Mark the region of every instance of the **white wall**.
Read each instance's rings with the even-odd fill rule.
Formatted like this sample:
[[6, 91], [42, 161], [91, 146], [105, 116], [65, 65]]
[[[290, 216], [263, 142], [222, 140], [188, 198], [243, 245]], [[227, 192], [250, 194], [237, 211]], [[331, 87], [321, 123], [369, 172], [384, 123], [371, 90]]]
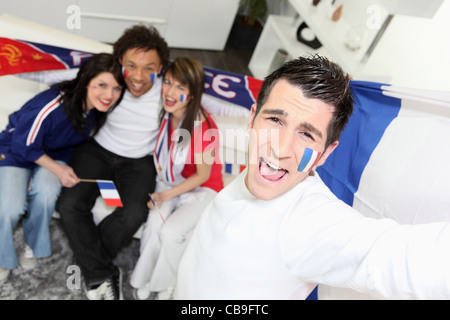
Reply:
[[450, 27], [450, 1], [446, 0], [432, 19], [398, 15], [395, 16], [372, 55], [364, 71], [371, 74], [390, 77], [389, 82], [400, 86], [443, 91], [450, 91], [450, 38], [448, 34]]
[[[450, 29], [450, 0], [445, 0], [439, 7], [436, 1], [414, 0], [418, 7], [423, 2], [434, 12], [437, 6], [437, 11], [432, 18], [422, 18], [396, 14], [384, 34], [367, 63], [362, 69], [358, 79], [385, 82], [406, 87], [445, 91], [450, 91], [450, 37], [448, 33]], [[296, 13], [289, 5], [287, 0], [267, 0], [269, 5], [269, 14], [278, 14], [291, 16]], [[364, 0], [340, 0], [344, 3], [343, 14], [348, 18], [352, 17], [355, 22], [359, 19], [366, 19], [363, 15], [352, 15], [352, 11], [361, 12], [356, 6], [363, 6], [368, 1]], [[418, 14], [410, 11], [414, 8], [411, 0], [379, 0], [381, 3], [400, 7], [405, 6], [405, 12], [412, 14]], [[424, 14], [431, 16], [430, 10], [424, 9]], [[396, 11], [403, 11], [397, 7]]]
[[6, 13], [60, 30], [103, 42], [112, 43], [121, 35], [124, 29], [136, 23], [153, 23], [171, 47], [216, 50], [223, 50], [238, 8], [239, 0], [131, 0], [125, 1], [115, 0], [15, 0], [13, 1], [3, 1], [0, 10], [0, 15]]

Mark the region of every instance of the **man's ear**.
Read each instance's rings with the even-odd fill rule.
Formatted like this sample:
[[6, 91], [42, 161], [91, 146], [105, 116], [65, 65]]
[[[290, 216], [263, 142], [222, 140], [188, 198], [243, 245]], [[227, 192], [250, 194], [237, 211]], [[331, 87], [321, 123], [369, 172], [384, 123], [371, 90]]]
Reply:
[[335, 142], [329, 145], [326, 150], [325, 150], [316, 164], [316, 167], [323, 165], [326, 161], [329, 155], [335, 150], [339, 143], [339, 141], [335, 141]]
[[255, 115], [256, 109], [256, 104], [253, 104], [251, 107], [250, 114], [249, 116], [247, 130], [248, 130], [252, 128]]

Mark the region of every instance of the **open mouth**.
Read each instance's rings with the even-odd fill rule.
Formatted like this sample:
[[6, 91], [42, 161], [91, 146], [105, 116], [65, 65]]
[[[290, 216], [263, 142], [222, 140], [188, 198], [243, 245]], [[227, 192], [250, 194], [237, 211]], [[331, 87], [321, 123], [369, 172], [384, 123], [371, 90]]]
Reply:
[[261, 175], [266, 179], [272, 181], [278, 181], [285, 177], [288, 172], [287, 170], [279, 167], [273, 164], [267, 160], [261, 157], [259, 160], [259, 170]]
[[142, 90], [144, 86], [144, 83], [139, 83], [132, 81], [130, 83], [133, 90], [138, 91]]
[[166, 106], [171, 107], [172, 107], [178, 102], [175, 100], [167, 97], [165, 100], [165, 102]]

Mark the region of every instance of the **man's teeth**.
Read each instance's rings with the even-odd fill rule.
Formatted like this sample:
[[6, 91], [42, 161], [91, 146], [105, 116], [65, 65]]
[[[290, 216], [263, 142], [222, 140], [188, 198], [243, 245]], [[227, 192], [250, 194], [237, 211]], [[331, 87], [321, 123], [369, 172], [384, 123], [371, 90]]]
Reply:
[[142, 84], [132, 83], [132, 86], [137, 89], [138, 89], [142, 88], [144, 84]]
[[276, 170], [285, 170], [282, 168], [278, 167], [271, 163], [266, 160], [267, 159], [262, 158], [262, 162], [263, 161], [270, 167]]

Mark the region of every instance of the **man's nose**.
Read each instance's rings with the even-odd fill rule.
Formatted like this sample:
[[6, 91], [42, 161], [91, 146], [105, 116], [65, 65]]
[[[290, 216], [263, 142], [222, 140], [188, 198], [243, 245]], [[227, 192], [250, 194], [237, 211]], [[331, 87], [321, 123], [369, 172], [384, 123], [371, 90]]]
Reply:
[[292, 155], [295, 149], [294, 140], [294, 133], [288, 130], [272, 130], [270, 138], [271, 144], [270, 142], [272, 152], [276, 155], [278, 159], [284, 158], [288, 157]]
[[143, 68], [137, 68], [134, 73], [133, 75], [136, 80], [142, 80], [148, 77], [148, 75]]

